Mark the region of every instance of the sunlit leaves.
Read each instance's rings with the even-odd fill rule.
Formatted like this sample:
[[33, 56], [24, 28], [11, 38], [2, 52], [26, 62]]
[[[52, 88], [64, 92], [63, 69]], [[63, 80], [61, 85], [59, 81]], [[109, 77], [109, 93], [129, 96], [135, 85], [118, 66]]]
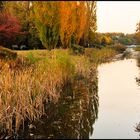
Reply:
[[88, 17], [87, 19], [87, 8], [84, 1], [80, 1], [77, 5], [77, 9], [76, 12], [77, 10], [76, 17], [76, 25], [75, 38], [77, 45], [79, 42], [79, 41], [83, 34], [85, 30]]
[[69, 47], [71, 41], [71, 37], [75, 30], [76, 26], [76, 2], [69, 2], [61, 1], [60, 4], [60, 36], [62, 43], [65, 48], [68, 47]]
[[74, 44], [79, 44], [80, 39], [84, 37], [84, 39], [87, 39], [90, 31], [95, 32], [96, 30], [96, 2], [94, 1], [41, 1], [11, 1], [9, 2], [5, 2], [4, 7], [5, 10], [10, 13], [15, 17], [16, 17], [20, 20], [22, 27], [22, 31], [25, 31], [26, 33], [31, 34], [35, 33], [42, 43], [43, 46], [49, 49], [52, 49], [61, 44], [63, 48], [67, 48], [71, 46], [72, 42]]

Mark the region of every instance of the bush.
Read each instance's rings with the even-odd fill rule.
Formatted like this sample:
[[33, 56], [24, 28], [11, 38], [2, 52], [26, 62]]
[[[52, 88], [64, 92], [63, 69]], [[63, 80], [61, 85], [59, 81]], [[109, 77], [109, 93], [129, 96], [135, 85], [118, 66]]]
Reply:
[[133, 49], [136, 51], [140, 51], [140, 46], [138, 46]]
[[84, 54], [85, 50], [85, 48], [84, 47], [79, 45], [73, 44], [71, 47], [70, 51], [72, 52], [70, 53], [77, 55]]
[[120, 53], [124, 52], [126, 49], [126, 47], [124, 45], [120, 44], [114, 44], [112, 47], [113, 49]]
[[15, 59], [17, 57], [17, 53], [7, 48], [5, 48], [1, 46], [0, 47], [0, 59]]

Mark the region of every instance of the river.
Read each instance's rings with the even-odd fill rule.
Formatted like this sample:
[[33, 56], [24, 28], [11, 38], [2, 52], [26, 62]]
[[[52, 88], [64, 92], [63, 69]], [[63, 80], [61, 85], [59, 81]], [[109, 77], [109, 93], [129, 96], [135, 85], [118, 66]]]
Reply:
[[137, 65], [137, 61], [134, 59], [126, 59], [118, 61], [117, 61], [106, 64], [103, 64], [98, 67], [98, 75], [99, 79], [98, 84], [99, 92], [98, 90], [99, 100], [99, 109], [98, 118], [94, 125], [94, 130], [93, 135], [90, 136], [90, 138], [122, 138], [126, 138], [130, 139], [131, 138], [136, 139], [134, 138], [139, 138], [139, 134], [135, 131], [136, 124], [139, 123], [140, 119], [140, 88], [136, 82], [136, 77], [139, 77], [140, 71]]

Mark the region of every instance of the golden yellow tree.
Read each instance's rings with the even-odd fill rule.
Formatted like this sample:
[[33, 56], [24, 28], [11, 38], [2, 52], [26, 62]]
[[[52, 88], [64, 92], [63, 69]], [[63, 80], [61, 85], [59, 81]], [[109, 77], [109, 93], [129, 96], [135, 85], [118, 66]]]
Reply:
[[86, 1], [87, 13], [86, 17], [87, 17], [86, 23], [86, 27], [84, 33], [84, 40], [87, 40], [89, 36], [89, 32], [92, 31], [92, 32], [96, 32], [97, 28], [97, 23], [96, 14], [97, 2], [95, 1]]
[[75, 38], [75, 43], [78, 44], [80, 39], [82, 36], [85, 30], [88, 17], [87, 19], [87, 9], [85, 1], [80, 1], [78, 2], [77, 3], [77, 7], [76, 12], [77, 10], [76, 15], [76, 23]]
[[59, 9], [60, 15], [60, 36], [63, 47], [65, 48], [69, 47], [71, 42], [71, 38], [75, 30], [76, 26], [76, 3], [78, 2], [74, 1], [70, 2], [71, 1], [61, 1], [60, 4], [60, 11]]

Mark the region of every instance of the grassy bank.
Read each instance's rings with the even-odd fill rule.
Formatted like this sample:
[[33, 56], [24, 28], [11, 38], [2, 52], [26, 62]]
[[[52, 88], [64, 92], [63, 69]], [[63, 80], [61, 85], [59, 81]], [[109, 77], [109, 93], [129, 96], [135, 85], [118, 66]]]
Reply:
[[6, 62], [1, 60], [0, 79], [0, 133], [5, 133], [12, 134], [18, 131], [21, 125], [24, 129], [24, 123], [27, 119], [31, 122], [39, 119], [42, 115], [46, 114], [45, 109], [45, 105], [50, 102], [57, 103], [60, 97], [65, 96], [72, 96], [74, 99], [74, 95], [70, 92], [66, 93], [64, 89], [68, 89], [67, 85], [72, 84], [71, 89], [77, 79], [82, 77], [83, 79], [90, 80], [90, 74], [95, 72], [97, 65], [103, 62], [109, 61], [117, 52], [109, 48], [105, 48], [100, 50], [98, 49], [89, 49], [89, 48], [85, 50], [85, 54], [81, 55], [71, 55], [68, 50], [54, 50], [50, 51], [44, 50], [22, 51], [17, 51], [18, 57], [13, 60], [7, 60]]

